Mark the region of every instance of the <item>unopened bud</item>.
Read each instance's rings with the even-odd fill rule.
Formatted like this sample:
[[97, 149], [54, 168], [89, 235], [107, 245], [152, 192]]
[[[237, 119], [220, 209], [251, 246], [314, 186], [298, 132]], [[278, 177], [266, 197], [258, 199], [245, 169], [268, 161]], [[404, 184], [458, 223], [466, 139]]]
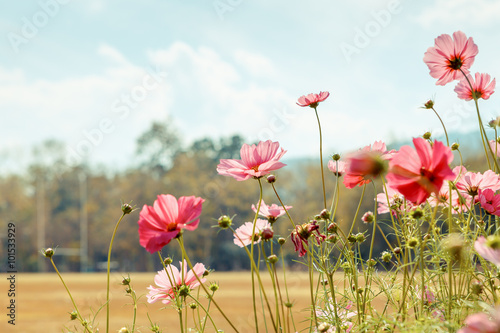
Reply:
[[272, 183], [276, 182], [276, 176], [274, 175], [269, 175], [268, 177], [267, 175], [267, 179], [266, 177], [268, 183], [272, 184]]
[[340, 155], [338, 154], [334, 154], [332, 157], [333, 160], [336, 161], [340, 160]]
[[179, 296], [185, 297], [185, 296], [189, 295], [190, 289], [188, 286], [184, 285], [180, 286], [178, 290]]
[[52, 248], [49, 248], [42, 250], [42, 253], [45, 257], [50, 258], [54, 255], [54, 250]]
[[198, 305], [197, 304], [193, 302], [194, 303], [190, 303], [189, 306], [190, 308], [194, 310], [197, 309]]
[[286, 241], [286, 239], [282, 237], [281, 236], [278, 240], [278, 244], [280, 245], [284, 245]]
[[364, 234], [363, 233], [359, 233], [355, 235], [356, 239], [356, 241], [360, 243], [364, 242], [366, 238]]
[[394, 254], [399, 255], [401, 252], [401, 248], [397, 247], [396, 246], [393, 250]]
[[121, 206], [121, 211], [122, 209], [123, 214], [130, 214], [134, 209], [134, 207], [127, 203], [123, 203]]
[[273, 264], [274, 264], [279, 261], [279, 258], [274, 254], [271, 255], [267, 257], [269, 258], [267, 258], [270, 263]]
[[126, 327], [122, 327], [118, 332], [119, 333], [129, 333], [129, 331]]
[[422, 136], [425, 140], [429, 140], [431, 137], [431, 133], [429, 132], [425, 132]]
[[320, 213], [320, 218], [325, 219], [325, 220], [329, 219], [330, 215], [330, 211], [326, 209], [323, 209]]
[[229, 216], [225, 215], [224, 215], [220, 217], [219, 216], [218, 223], [219, 227], [223, 229], [225, 229], [229, 228], [232, 224], [232, 220]]
[[362, 216], [362, 221], [367, 224], [370, 223], [372, 223], [375, 219], [373, 212], [369, 211]]
[[211, 285], [210, 283], [209, 290], [211, 290], [213, 292], [217, 291], [219, 289], [219, 285], [216, 283], [212, 283]]
[[124, 285], [129, 285], [131, 280], [130, 277], [127, 277], [123, 278], [123, 279], [121, 284]]
[[408, 240], [408, 246], [412, 248], [417, 246], [418, 244], [419, 243], [417, 238], [413, 237], [412, 238]]
[[164, 259], [164, 263], [166, 266], [170, 265], [173, 261], [170, 257], [168, 257]]
[[423, 217], [424, 215], [424, 213], [422, 209], [421, 208], [417, 208], [411, 212], [411, 216], [415, 219], [419, 219]]
[[70, 319], [73, 320], [77, 319], [78, 315], [76, 311], [72, 311], [70, 314]]
[[424, 104], [424, 108], [427, 109], [432, 109], [434, 105], [434, 101], [433, 100], [429, 100]]
[[454, 142], [451, 146], [451, 150], [453, 151], [458, 150], [460, 145], [459, 144], [455, 142], [455, 144]]
[[270, 227], [266, 227], [261, 231], [262, 239], [265, 240], [269, 240], [273, 238], [274, 233], [272, 228]]
[[338, 229], [338, 227], [337, 223], [333, 222], [328, 225], [328, 229], [327, 227], [328, 232], [333, 233], [337, 233]]
[[390, 252], [386, 251], [383, 251], [381, 257], [382, 261], [386, 262], [386, 263], [390, 262], [392, 258], [392, 254]]
[[336, 234], [332, 234], [328, 236], [326, 241], [329, 243], [334, 244], [338, 241], [338, 236]]
[[324, 322], [319, 325], [318, 326], [318, 331], [324, 333], [322, 332], [327, 332], [330, 328], [330, 324], [325, 322]]
[[478, 295], [482, 293], [483, 291], [483, 284], [479, 281], [473, 281], [471, 285], [471, 290], [473, 294]]

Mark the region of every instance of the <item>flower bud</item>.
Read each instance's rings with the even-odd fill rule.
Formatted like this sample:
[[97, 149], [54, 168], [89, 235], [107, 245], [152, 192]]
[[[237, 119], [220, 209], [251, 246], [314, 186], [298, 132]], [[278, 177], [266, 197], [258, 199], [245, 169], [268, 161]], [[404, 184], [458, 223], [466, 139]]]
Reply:
[[269, 258], [267, 258], [270, 263], [273, 264], [274, 264], [279, 261], [279, 258], [274, 254], [271, 255], [267, 257]]
[[431, 133], [429, 132], [425, 132], [422, 136], [425, 140], [429, 140], [431, 137]]
[[184, 297], [185, 297], [190, 294], [190, 289], [189, 287], [185, 285], [181, 285], [178, 290], [179, 296]]
[[224, 215], [220, 217], [219, 216], [218, 223], [219, 227], [223, 229], [225, 229], [229, 228], [232, 224], [232, 220], [229, 216], [225, 215]]
[[126, 327], [122, 327], [118, 332], [119, 333], [129, 333], [129, 331]]
[[369, 211], [362, 216], [362, 221], [367, 224], [374, 222], [375, 218], [373, 212]]
[[328, 236], [326, 241], [331, 244], [335, 244], [338, 240], [338, 236], [336, 234], [332, 234]]
[[360, 243], [364, 242], [366, 238], [364, 234], [363, 233], [359, 233], [355, 235], [356, 239], [356, 241]]
[[376, 261], [374, 259], [370, 259], [367, 261], [367, 265], [370, 267], [372, 267], [376, 265]]
[[392, 254], [390, 252], [386, 251], [383, 251], [381, 257], [382, 261], [386, 262], [386, 263], [390, 262], [392, 258]]
[[121, 211], [122, 209], [123, 214], [130, 214], [134, 209], [134, 207], [127, 203], [123, 203], [121, 206]]
[[337, 233], [338, 229], [338, 227], [337, 223], [333, 222], [328, 225], [328, 229], [327, 227], [328, 232], [333, 233]]
[[325, 220], [329, 219], [330, 215], [330, 211], [326, 209], [324, 209], [320, 212], [319, 216], [321, 216], [319, 217]]
[[422, 209], [421, 208], [417, 208], [411, 212], [411, 216], [415, 219], [419, 219], [423, 217], [424, 215], [424, 213]]
[[332, 157], [333, 160], [336, 161], [340, 160], [340, 155], [338, 154], [334, 154]]
[[482, 293], [483, 291], [483, 284], [479, 281], [473, 281], [471, 285], [471, 292], [476, 295], [478, 295]]
[[130, 277], [127, 277], [123, 278], [123, 279], [121, 284], [124, 285], [130, 285], [130, 281], [131, 281]]
[[50, 258], [54, 255], [54, 250], [52, 248], [49, 248], [42, 250], [42, 253], [45, 257]]
[[207, 270], [207, 269], [203, 272], [202, 276], [205, 277], [209, 275], [210, 274], [210, 270]]
[[394, 254], [399, 255], [401, 252], [401, 248], [397, 247], [396, 246], [393, 250]]
[[133, 290], [129, 287], [127, 287], [125, 291], [126, 291], [127, 294], [131, 294]]
[[278, 239], [278, 244], [282, 246], [283, 245], [285, 244], [286, 240], [285, 238], [281, 237]]
[[413, 237], [408, 240], [408, 246], [412, 248], [417, 246], [418, 244], [419, 243], [417, 238]]
[[455, 142], [455, 144], [454, 142], [451, 146], [451, 150], [453, 151], [458, 150], [460, 145], [459, 144]]
[[166, 266], [170, 265], [173, 261], [170, 257], [168, 257], [164, 259], [164, 263]]
[[432, 109], [434, 105], [434, 101], [433, 100], [429, 100], [424, 104], [424, 108], [427, 109]]
[[213, 292], [217, 291], [219, 289], [219, 285], [216, 283], [212, 283], [211, 285], [210, 283], [209, 290], [211, 290]]
[[262, 239], [265, 240], [269, 240], [273, 238], [274, 233], [272, 228], [270, 227], [266, 227], [261, 230]]
[[72, 311], [70, 314], [70, 319], [73, 320], [77, 319], [78, 315], [76, 311]]
[[289, 302], [286, 302], [284, 303], [285, 307], [290, 308], [294, 307], [293, 306], [293, 303]]
[[276, 182], [276, 176], [274, 175], [268, 175], [266, 179], [267, 179], [267, 182], [271, 184], [275, 182]]
[[198, 305], [197, 304], [193, 302], [194, 303], [190, 303], [189, 306], [190, 308], [194, 310], [197, 309]]
[[356, 236], [355, 236], [351, 234], [351, 235], [348, 236], [347, 239], [350, 243], [355, 243], [357, 240]]

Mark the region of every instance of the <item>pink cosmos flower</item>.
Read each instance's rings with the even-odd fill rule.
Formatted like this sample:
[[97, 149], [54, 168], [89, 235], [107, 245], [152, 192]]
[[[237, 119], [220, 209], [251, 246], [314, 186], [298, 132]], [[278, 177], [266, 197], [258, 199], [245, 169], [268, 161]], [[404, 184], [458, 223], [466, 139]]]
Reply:
[[[470, 100], [482, 98], [482, 99], [487, 100], [494, 92], [496, 81], [494, 78], [490, 83], [491, 78], [489, 74], [475, 73], [475, 81], [470, 74], [467, 75], [468, 81], [464, 78], [458, 83], [454, 90], [457, 94], [458, 98], [469, 101]], [[469, 81], [472, 86], [472, 90], [469, 83]]]
[[[353, 317], [357, 315], [357, 311], [350, 311], [352, 307], [352, 303], [349, 303], [345, 308], [341, 306], [337, 305], [337, 315], [340, 321], [340, 328], [347, 333], [351, 332], [353, 325], [353, 323], [349, 320]], [[331, 322], [333, 317], [335, 319], [335, 306], [332, 300], [329, 300], [325, 305], [323, 309], [316, 307], [316, 315], [319, 320], [326, 322]], [[326, 332], [328, 333], [337, 331], [335, 326], [333, 323], [330, 327]]]
[[255, 227], [255, 232], [253, 235], [251, 231], [254, 231], [254, 226], [252, 222], [247, 222], [235, 230], [234, 239], [234, 244], [238, 245], [239, 247], [243, 247], [251, 244], [253, 239], [254, 244], [261, 242], [261, 234], [264, 229], [270, 229], [272, 230], [271, 226], [267, 220], [261, 219], [257, 219]]
[[467, 325], [456, 332], [459, 333], [496, 333], [500, 331], [500, 324], [498, 320], [492, 321], [488, 315], [484, 313], [477, 313], [468, 316], [464, 321], [464, 324]]
[[336, 176], [340, 177], [345, 173], [346, 169], [346, 163], [343, 161], [339, 161], [329, 160], [328, 165], [328, 169]]
[[500, 157], [500, 143], [499, 143], [495, 140], [489, 140], [489, 144], [493, 153], [496, 154], [497, 157]]
[[295, 250], [299, 252], [299, 257], [303, 256], [308, 252], [304, 246], [304, 242], [308, 246], [308, 240], [313, 234], [316, 239], [319, 245], [327, 237], [319, 232], [319, 226], [315, 220], [312, 221], [301, 225], [296, 225], [295, 229], [291, 234], [291, 239], [294, 244]]
[[[270, 206], [265, 204], [264, 200], [261, 200], [260, 210], [259, 211], [259, 215], [267, 218], [270, 223], [274, 223], [277, 219], [277, 218], [286, 214], [285, 208], [287, 210], [291, 209], [293, 207], [285, 205], [285, 207], [274, 204], [270, 205]], [[253, 203], [251, 208], [255, 212], [257, 212], [257, 208]]]
[[482, 208], [490, 214], [498, 216], [500, 216], [500, 194], [495, 194], [494, 190], [488, 189], [484, 189], [486, 190], [479, 190], [478, 199], [480, 203]]
[[282, 168], [282, 167], [286, 165], [278, 160], [287, 152], [282, 148], [278, 153], [279, 143], [268, 140], [266, 142], [260, 141], [257, 146], [253, 145], [244, 144], [240, 150], [241, 160], [231, 159], [221, 159], [217, 169], [218, 173], [222, 175], [234, 177], [236, 180], [241, 181], [251, 178], [259, 178], [275, 170]]
[[308, 106], [312, 108], [316, 108], [320, 102], [322, 102], [328, 98], [329, 96], [329, 92], [320, 92], [319, 94], [315, 94], [313, 93], [303, 96], [301, 96], [298, 100], [297, 105], [301, 106], [302, 107], [306, 107]]
[[452, 81], [463, 77], [461, 71], [468, 75], [470, 66], [471, 67], [478, 52], [478, 48], [471, 37], [467, 39], [466, 35], [460, 31], [453, 33], [453, 38], [446, 34], [441, 35], [435, 39], [435, 46], [428, 49], [424, 56], [424, 61], [427, 65], [430, 71], [430, 75], [434, 78], [438, 79], [436, 85], [444, 85]]
[[475, 202], [478, 202], [478, 196], [479, 190], [492, 189], [490, 190], [496, 191], [500, 189], [500, 181], [499, 177], [496, 173], [491, 170], [486, 170], [483, 175], [482, 173], [465, 172], [459, 179], [456, 184], [456, 186], [463, 194], [468, 196], [475, 197]]
[[484, 236], [480, 236], [474, 243], [474, 248], [479, 255], [485, 259], [493, 263], [498, 266], [500, 266], [500, 241], [497, 236], [489, 236], [486, 239]]
[[417, 205], [425, 202], [431, 193], [438, 193], [442, 186], [444, 181], [456, 178], [449, 166], [453, 158], [453, 155], [450, 148], [437, 141], [432, 145], [422, 138], [415, 138], [413, 141], [416, 150], [408, 146], [403, 146], [398, 153], [396, 153], [390, 162], [387, 178], [390, 186], [406, 197], [406, 199]]
[[177, 200], [174, 196], [169, 194], [165, 195], [159, 195], [152, 206], [144, 205], [140, 213], [139, 223], [139, 231], [140, 243], [144, 248], [151, 253], [159, 251], [173, 239], [178, 236], [181, 229], [194, 230], [198, 227], [202, 206], [204, 199], [195, 196], [181, 197]]
[[[378, 209], [377, 210], [378, 214], [382, 214], [390, 212], [389, 206], [392, 210], [394, 215], [398, 213], [409, 212], [414, 205], [409, 202], [405, 201], [404, 196], [390, 186], [390, 184], [387, 184], [387, 197], [385, 192], [385, 188], [382, 193], [377, 194]], [[389, 201], [386, 199], [389, 198]]]
[[161, 299], [163, 304], [168, 304], [183, 294], [178, 292], [182, 286], [186, 286], [190, 291], [200, 285], [196, 276], [200, 277], [200, 282], [204, 283], [207, 279], [202, 277], [206, 269], [204, 265], [200, 263], [198, 263], [193, 266], [193, 270], [187, 271], [187, 264], [185, 260], [183, 263], [179, 262], [181, 268], [184, 271], [183, 275], [176, 266], [170, 265], [166, 266], [168, 273], [164, 269], [158, 272], [154, 279], [154, 281], [157, 287], [150, 286], [148, 287], [149, 293], [146, 295], [148, 303], [153, 303]]
[[346, 162], [346, 171], [343, 182], [347, 188], [353, 188], [356, 186], [360, 186], [370, 182], [386, 170], [386, 162], [384, 161], [390, 160], [395, 152], [394, 150], [388, 151], [384, 142], [380, 141], [376, 141], [373, 145], [369, 145], [356, 152], [349, 155]]

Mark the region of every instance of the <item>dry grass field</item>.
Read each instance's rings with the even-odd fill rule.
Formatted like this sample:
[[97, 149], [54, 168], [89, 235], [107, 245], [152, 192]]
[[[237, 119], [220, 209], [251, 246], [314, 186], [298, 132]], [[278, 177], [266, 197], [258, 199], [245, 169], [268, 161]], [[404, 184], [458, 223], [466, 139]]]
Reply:
[[[7, 307], [9, 300], [7, 296], [9, 287], [6, 275], [1, 273], [0, 292], [2, 296], [2, 320], [0, 324], [0, 332], [45, 333], [74, 331], [75, 321], [70, 321], [69, 312], [73, 310], [71, 302], [56, 273], [38, 274], [17, 273], [16, 278], [16, 326], [8, 325]], [[252, 303], [250, 274], [245, 272], [215, 273], [208, 276], [209, 282], [219, 282], [220, 288], [214, 297], [241, 332], [255, 332], [251, 311]], [[106, 301], [106, 275], [102, 273], [94, 273], [84, 274], [70, 273], [63, 276], [81, 311], [88, 318], [91, 314], [91, 309], [95, 311]], [[179, 332], [178, 315], [170, 306], [162, 309], [163, 305], [159, 302], [149, 305], [142, 296], [138, 309], [137, 332], [150, 332], [147, 312], [153, 321], [161, 326], [162, 332]], [[110, 332], [117, 332], [122, 326], [129, 326], [132, 322], [133, 308], [130, 304], [131, 299], [125, 296], [125, 288], [121, 285], [122, 275], [118, 273], [111, 273], [111, 313]], [[298, 329], [308, 326], [304, 321], [309, 313], [307, 309], [309, 303], [308, 282], [306, 273], [290, 272], [286, 274], [291, 298], [294, 302], [294, 318]], [[132, 284], [138, 295], [146, 295], [148, 285], [153, 284], [154, 273], [131, 273]], [[227, 332], [233, 331], [214, 307], [211, 312], [217, 324]], [[97, 317], [101, 333], [105, 331], [105, 307]], [[78, 332], [82, 331], [78, 324]]]

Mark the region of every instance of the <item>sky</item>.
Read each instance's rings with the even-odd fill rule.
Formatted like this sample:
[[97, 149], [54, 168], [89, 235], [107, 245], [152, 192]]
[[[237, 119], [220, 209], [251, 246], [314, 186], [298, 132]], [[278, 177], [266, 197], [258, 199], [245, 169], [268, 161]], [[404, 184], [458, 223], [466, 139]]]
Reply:
[[[32, 149], [49, 138], [65, 142], [65, 162], [69, 167], [83, 161], [118, 168], [134, 164], [136, 139], [147, 130], [153, 121], [169, 121], [178, 131], [185, 146], [197, 139], [209, 136], [215, 139], [241, 133], [248, 142], [271, 139], [287, 150], [286, 159], [317, 156], [319, 139], [316, 118], [312, 109], [297, 107], [296, 102], [301, 95], [330, 91], [330, 97], [318, 107], [323, 130], [324, 154], [344, 153], [381, 140], [387, 142], [410, 139], [430, 130], [435, 136], [442, 133], [440, 122], [433, 113], [420, 107], [430, 98], [435, 98], [437, 109], [450, 132], [466, 133], [478, 129], [473, 104], [458, 100], [453, 90], [455, 83], [437, 87], [422, 59], [426, 50], [433, 45], [437, 36], [461, 30], [478, 45], [479, 51], [471, 71], [497, 76], [500, 72], [499, 52], [500, 2], [492, 0], [449, 0], [419, 1], [399, 0], [319, 1], [210, 0], [206, 1], [156, 0], [135, 1], [125, 0], [40, 0], [8, 2], [0, 12], [0, 110], [4, 121], [0, 122], [0, 170], [20, 170], [34, 160]], [[494, 93], [489, 100], [479, 102], [483, 119], [488, 120], [498, 115], [498, 96]]]

